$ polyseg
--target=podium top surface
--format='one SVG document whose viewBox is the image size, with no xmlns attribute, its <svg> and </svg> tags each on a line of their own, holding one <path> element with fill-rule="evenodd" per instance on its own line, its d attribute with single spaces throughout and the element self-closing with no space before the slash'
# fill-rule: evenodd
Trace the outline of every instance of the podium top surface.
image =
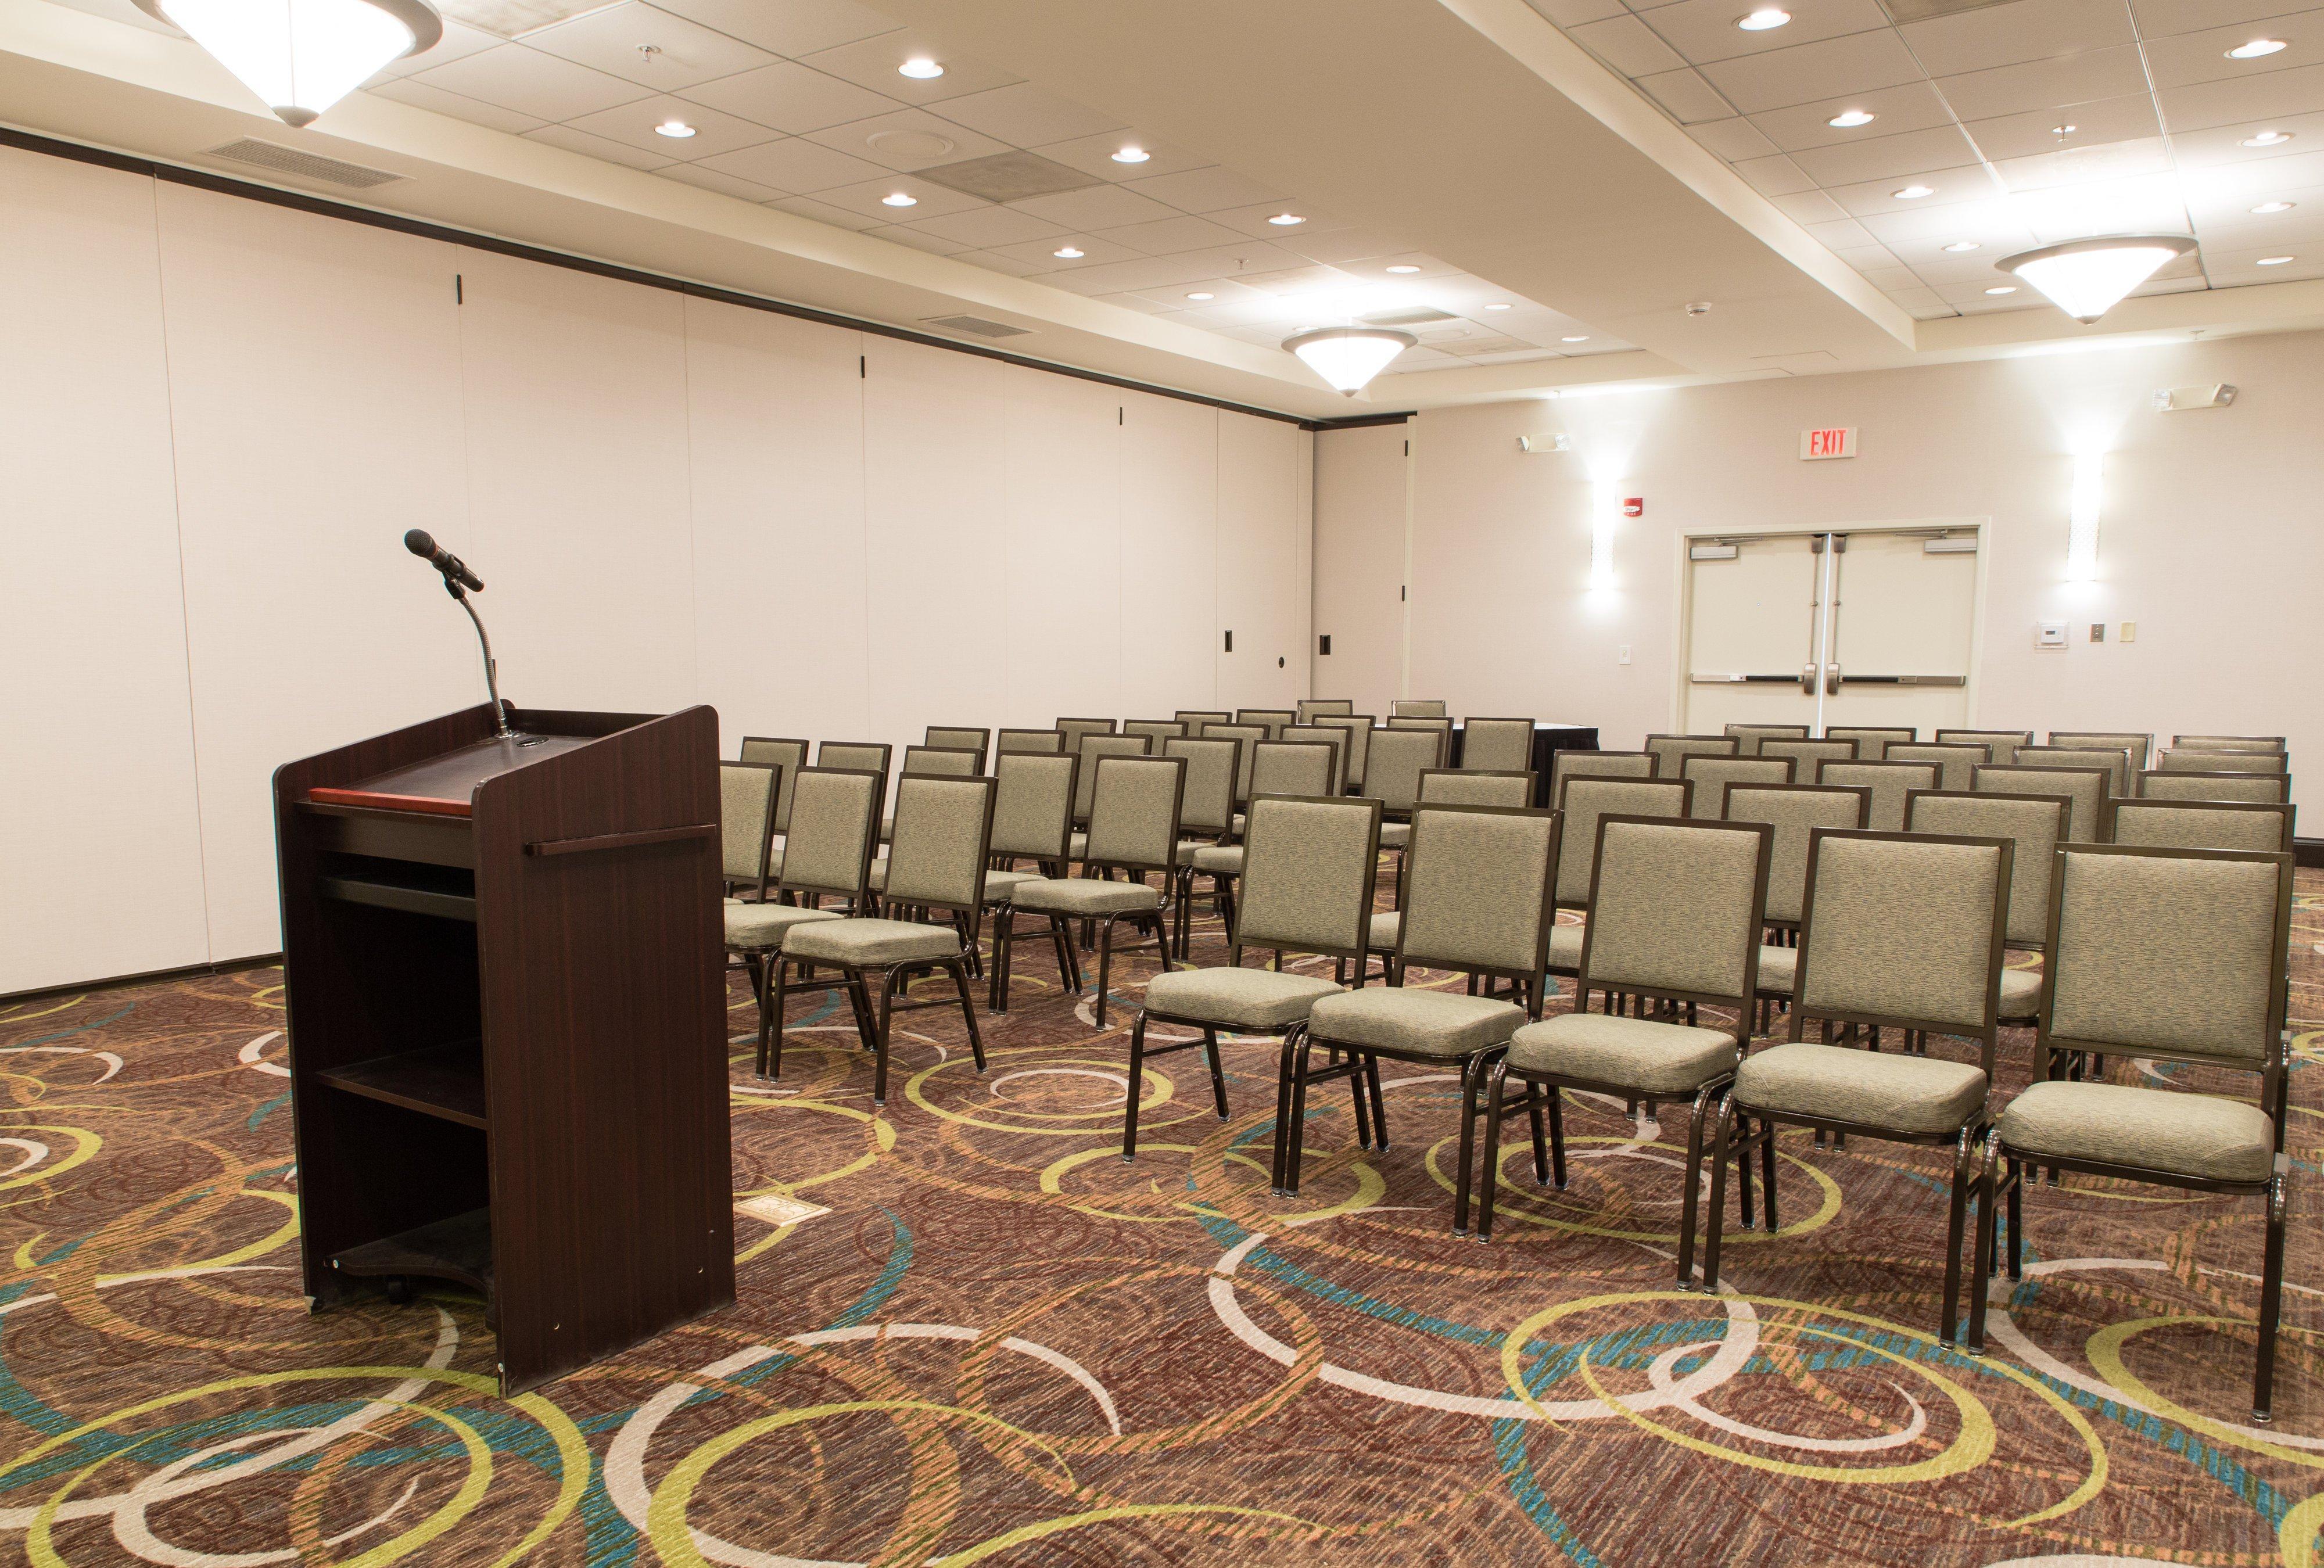
<svg viewBox="0 0 2324 1568">
<path fill-rule="evenodd" d="M 474 790 L 492 778 L 588 745 L 600 736 L 577 734 L 530 734 L 515 740 L 488 738 L 343 786 L 311 788 L 306 798 L 313 804 L 360 807 L 464 817 L 472 816 Z"/>
</svg>

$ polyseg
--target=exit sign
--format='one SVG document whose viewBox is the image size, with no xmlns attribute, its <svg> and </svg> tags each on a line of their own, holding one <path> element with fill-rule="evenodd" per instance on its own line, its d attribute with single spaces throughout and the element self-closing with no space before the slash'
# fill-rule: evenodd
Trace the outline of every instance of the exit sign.
<svg viewBox="0 0 2324 1568">
<path fill-rule="evenodd" d="M 1815 429 L 1802 432 L 1800 456 L 1803 460 L 1852 458 L 1856 454 L 1856 428 Z"/>
</svg>

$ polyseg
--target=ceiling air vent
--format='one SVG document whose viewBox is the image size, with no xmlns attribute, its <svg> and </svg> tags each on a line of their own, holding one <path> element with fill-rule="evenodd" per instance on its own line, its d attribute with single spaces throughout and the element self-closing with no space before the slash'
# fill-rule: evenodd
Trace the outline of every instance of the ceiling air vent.
<svg viewBox="0 0 2324 1568">
<path fill-rule="evenodd" d="M 1102 183 L 1102 180 L 1029 152 L 1014 151 L 914 171 L 915 178 L 999 204 L 1038 196 L 1088 188 Z"/>
<path fill-rule="evenodd" d="M 1416 307 L 1365 315 L 1362 318 L 1369 325 L 1390 327 L 1405 327 L 1457 319 L 1452 313 L 1430 307 Z"/>
<path fill-rule="evenodd" d="M 357 189 L 366 189 L 403 180 L 407 176 L 327 157 L 300 149 L 254 138 L 244 138 L 208 150 L 209 156 L 302 180 Z"/>
<path fill-rule="evenodd" d="M 924 318 L 924 324 L 990 338 L 1001 338 L 1028 334 L 1032 330 L 971 315 L 962 314 L 938 318 Z"/>
</svg>

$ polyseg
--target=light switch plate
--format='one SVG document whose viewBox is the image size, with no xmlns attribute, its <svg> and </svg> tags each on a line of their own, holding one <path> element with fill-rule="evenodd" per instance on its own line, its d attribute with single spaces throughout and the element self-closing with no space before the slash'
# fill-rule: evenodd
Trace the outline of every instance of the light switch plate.
<svg viewBox="0 0 2324 1568">
<path fill-rule="evenodd" d="M 2137 624 L 2135 621 L 2126 621 L 2121 623 L 2117 641 L 2124 643 L 2135 642 L 2135 639 Z"/>
<path fill-rule="evenodd" d="M 1618 664 L 1626 666 L 1631 663 L 1631 649 L 1629 644 L 1618 645 Z"/>
<path fill-rule="evenodd" d="M 2096 623 L 2089 624 L 2089 641 L 2096 643 L 2103 643 L 2106 640 L 2106 627 L 2104 623 Z"/>
</svg>

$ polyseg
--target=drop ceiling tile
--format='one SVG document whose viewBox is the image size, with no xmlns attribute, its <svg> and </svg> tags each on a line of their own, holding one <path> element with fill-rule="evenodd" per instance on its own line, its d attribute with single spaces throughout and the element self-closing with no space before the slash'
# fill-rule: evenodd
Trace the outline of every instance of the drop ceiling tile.
<svg viewBox="0 0 2324 1568">
<path fill-rule="evenodd" d="M 377 81 L 412 75 L 497 46 L 503 41 L 491 34 L 446 18 L 443 23 L 443 33 L 437 43 L 423 53 L 393 60 L 371 79 Z M 163 26 L 123 0 L 122 8 L 136 19 L 154 27 Z M 164 29 L 175 37 L 176 29 Z"/>
<path fill-rule="evenodd" d="M 2324 150 L 2290 156 L 2209 166 L 2182 173 L 2182 185 L 2191 206 L 2203 210 L 2216 210 L 2224 207 L 2243 208 L 2267 199 L 2303 199 L 2299 191 L 2324 185 Z"/>
<path fill-rule="evenodd" d="M 1191 257 L 1139 258 L 1044 274 L 1044 282 L 1076 294 L 1094 296 L 1128 291 L 1150 291 L 1176 285 L 1191 286 L 1213 274 L 1211 267 Z"/>
<path fill-rule="evenodd" d="M 1931 83 L 1919 81 L 1870 92 L 1828 98 L 1750 115 L 1750 123 L 1766 135 L 1780 151 L 1792 152 L 1954 125 L 1953 114 Z M 1872 113 L 1877 118 L 1870 124 L 1855 127 L 1834 127 L 1828 123 L 1831 117 L 1849 108 Z"/>
<path fill-rule="evenodd" d="M 1804 150 L 1791 154 L 1794 161 L 1821 184 L 1833 185 L 1923 173 L 1977 162 L 1978 150 L 1958 126 L 1949 125 Z"/>
<path fill-rule="evenodd" d="M 642 171 L 653 171 L 675 161 L 669 158 L 563 125 L 549 125 L 524 134 L 524 138 L 608 162 Z"/>
<path fill-rule="evenodd" d="M 1965 128 L 1986 159 L 1997 161 L 2035 156 L 2076 146 L 2087 146 L 2158 136 L 2162 133 L 2152 94 L 2142 93 L 2073 105 L 2070 110 L 2049 109 L 1969 122 Z M 2061 136 L 2056 128 L 2068 124 L 2074 129 Z"/>
<path fill-rule="evenodd" d="M 1892 266 L 1885 268 L 1859 268 L 1867 281 L 1884 293 L 1892 294 L 1901 290 L 1920 288 L 1923 285 L 1910 269 Z"/>
<path fill-rule="evenodd" d="M 1898 269 L 1904 264 L 1884 245 L 1874 244 L 1843 247 L 1835 251 L 1835 254 L 1847 264 L 1859 272 Z"/>
<path fill-rule="evenodd" d="M 2235 80 L 2212 82 L 2161 90 L 2159 96 L 2167 125 L 2175 139 L 2181 132 L 2257 121 L 2264 129 L 2286 116 L 2308 115 L 2324 106 L 2324 66 L 2310 66 Z"/>
<path fill-rule="evenodd" d="M 1981 286 L 1997 281 L 2006 281 L 1995 266 L 1997 258 L 2032 248 L 2030 234 L 2024 244 L 1961 254 L 1947 254 L 1938 245 L 1923 244 L 1904 258 L 1923 282 L 1931 286 L 1976 282 Z"/>
<path fill-rule="evenodd" d="M 894 171 L 909 171 L 983 157 L 1010 150 L 1006 144 L 921 108 L 910 107 L 805 134 L 809 141 Z"/>
<path fill-rule="evenodd" d="M 1924 287 L 1915 288 L 1900 288 L 1890 291 L 1888 297 L 1917 319 L 1936 319 L 1957 314 L 1936 292 Z"/>
<path fill-rule="evenodd" d="M 783 61 L 687 89 L 680 97 L 794 135 L 871 117 L 899 107 L 896 100 L 794 62 Z"/>
<path fill-rule="evenodd" d="M 1375 230 L 1360 228 L 1344 228 L 1308 234 L 1297 229 L 1272 242 L 1310 261 L 1324 265 L 1343 265 L 1349 263 L 1376 259 L 1384 263 L 1405 259 L 1402 253 L 1409 248 L 1404 241 Z"/>
<path fill-rule="evenodd" d="M 2172 167 L 2167 144 L 2159 136 L 2091 146 L 2078 146 L 2024 158 L 1998 161 L 1994 166 L 2013 192 L 2024 192 L 2166 171 Z"/>
<path fill-rule="evenodd" d="M 2208 281 L 2200 275 L 2182 277 L 2156 277 L 2132 291 L 2132 298 L 2161 294 L 2200 292 L 2210 287 Z"/>
<path fill-rule="evenodd" d="M 1738 172 L 1761 194 L 1771 198 L 1816 189 L 1816 182 L 1788 156 L 1778 155 L 1746 161 L 1734 166 Z"/>
<path fill-rule="evenodd" d="M 1233 230 L 1198 217 L 1177 216 L 1145 223 L 1102 229 L 1099 236 L 1113 241 L 1145 255 L 1167 254 L 1231 244 L 1241 237 Z"/>
<path fill-rule="evenodd" d="M 1325 266 L 1297 266 L 1269 272 L 1244 275 L 1240 281 L 1248 286 L 1286 298 L 1309 291 L 1344 285 L 1349 281 L 1345 274 Z"/>
<path fill-rule="evenodd" d="M 2052 309 L 2038 291 L 2007 278 L 1998 278 L 1989 284 L 1974 281 L 1934 286 L 1933 291 L 1951 306 L 1964 313 L 1981 313 L 2029 309 Z M 2007 289 L 2006 294 L 1993 295 L 1986 292 L 1987 289 Z"/>
<path fill-rule="evenodd" d="M 1171 208 L 1149 198 L 1117 186 L 1101 186 L 1034 198 L 1013 204 L 1018 209 L 1074 229 L 1102 230 L 1180 216 Z"/>
<path fill-rule="evenodd" d="M 2304 206 L 2293 211 L 2264 217 L 2240 215 L 2239 221 L 2224 221 L 2199 224 L 2199 231 L 2206 250 L 2235 254 L 2246 250 L 2261 250 L 2266 254 L 2312 251 L 2324 244 L 2324 206 Z"/>
<path fill-rule="evenodd" d="M 1114 183 L 1137 183 L 1151 177 L 1194 171 L 1206 166 L 1208 159 L 1157 142 L 1130 129 L 1035 146 L 1028 150 L 1070 168 Z M 1112 154 L 1132 143 L 1148 154 L 1145 162 L 1126 165 L 1113 161 Z"/>
<path fill-rule="evenodd" d="M 678 163 L 655 171 L 658 177 L 754 203 L 766 204 L 780 197 L 782 193 L 761 184 L 694 164 Z"/>
<path fill-rule="evenodd" d="M 1646 23 L 1691 63 L 1706 64 L 1752 54 L 1759 54 L 1888 26 L 1888 19 L 1876 0 L 1794 0 L 1786 5 L 1794 19 L 1782 28 L 1749 32 L 1734 25 L 1738 16 L 1750 8 L 1733 0 L 1682 0 L 1677 4 L 1658 5 L 1643 13 Z"/>
<path fill-rule="evenodd" d="M 2205 251 L 2205 262 L 2212 283 L 2220 287 L 2300 281 L 2324 276 L 2324 246 L 2294 246 L 2284 249 L 2271 247 L 2247 247 L 2218 252 Z M 2291 263 L 2265 268 L 2256 264 L 2263 257 L 2288 254 L 2294 257 Z"/>
<path fill-rule="evenodd" d="M 1408 287 L 1429 295 L 1432 303 L 1438 302 L 1443 290 L 1472 281 L 1449 263 L 1416 251 L 1346 261 L 1338 264 L 1339 269 L 1364 281 Z M 1415 268 L 1416 272 L 1398 273 L 1388 270 L 1398 266 Z"/>
<path fill-rule="evenodd" d="M 1051 93 L 1028 81 L 945 100 L 943 115 L 1015 147 L 1028 148 L 1052 142 L 1073 140 L 1121 130 L 1121 121 Z"/>
<path fill-rule="evenodd" d="M 878 179 L 813 191 L 819 198 L 836 206 L 899 225 L 991 206 L 978 198 L 907 174 L 890 173 Z M 915 205 L 908 208 L 890 208 L 884 199 L 894 193 L 913 197 Z"/>
<path fill-rule="evenodd" d="M 881 226 L 881 220 L 847 210 L 812 198 L 791 195 L 766 203 L 770 208 L 819 223 L 852 231 L 860 231 Z"/>
<path fill-rule="evenodd" d="M 1202 266 L 1204 277 L 1243 279 L 1267 275 L 1300 265 L 1303 258 L 1263 242 L 1245 238 L 1225 244 L 1154 258 Z"/>
<path fill-rule="evenodd" d="M 1738 117 L 1688 126 L 1689 134 L 1713 154 L 1731 162 L 1773 153 L 1779 150 L 1775 143 L 1747 118 Z"/>
<path fill-rule="evenodd" d="M 1953 75 L 2078 53 L 2095 49 L 2133 45 L 2136 40 L 2124 0 L 2016 0 L 2012 4 L 1990 5 L 1903 25 L 1898 31 L 1926 69 L 1933 76 Z"/>
<path fill-rule="evenodd" d="M 2283 0 L 2131 0 L 2141 35 L 2149 40 L 2232 23 L 2249 22 L 2277 15 L 2292 7 Z"/>
<path fill-rule="evenodd" d="M 524 45 L 666 93 L 775 62 L 775 55 L 639 0 L 622 2 L 523 35 Z"/>
<path fill-rule="evenodd" d="M 1689 62 L 1637 17 L 1628 14 L 1567 29 L 1569 36 L 1620 73 L 1633 78 L 1685 67 Z"/>
<path fill-rule="evenodd" d="M 1114 263 L 1145 259 L 1139 252 L 1089 234 L 1066 233 L 1038 240 L 992 244 L 985 248 L 1040 272 L 1061 274 Z M 1056 258 L 1054 251 L 1069 245 L 1085 253 L 1080 258 Z"/>
<path fill-rule="evenodd" d="M 1096 296 L 1099 301 L 1118 306 L 1149 315 L 1169 314 L 1171 308 L 1131 291 L 1123 292 Z"/>
<path fill-rule="evenodd" d="M 1809 235 L 1831 249 L 1837 250 L 1846 247 L 1865 245 L 1876 243 L 1869 231 L 1855 219 L 1842 218 L 1838 220 L 1803 224 Z"/>
<path fill-rule="evenodd" d="M 2149 69 L 2156 87 L 2165 88 L 2210 81 L 2245 81 L 2280 70 L 2324 63 L 2324 10 L 2310 10 L 2238 25 L 2219 27 L 2149 42 L 2145 47 Z M 2283 42 L 2288 47 L 2273 54 L 2251 60 L 2230 59 L 2226 51 L 2261 37 Z"/>
<path fill-rule="evenodd" d="M 418 74 L 409 78 L 549 122 L 561 122 L 647 97 L 645 89 L 622 78 L 513 43 L 499 45 Z"/>
<path fill-rule="evenodd" d="M 1344 220 L 1316 211 L 1306 203 L 1295 200 L 1261 202 L 1253 206 L 1213 210 L 1203 216 L 1247 235 L 1268 240 L 1280 239 L 1292 245 L 1320 234 L 1350 226 Z M 1287 212 L 1304 220 L 1297 225 L 1275 225 L 1271 217 Z"/>
<path fill-rule="evenodd" d="M 1010 84 L 1019 79 L 1006 71 L 949 51 L 929 35 L 915 29 L 901 29 L 806 56 L 802 63 L 908 103 L 927 105 Z M 945 75 L 932 79 L 919 79 L 900 76 L 898 67 L 915 57 L 931 58 L 945 67 Z"/>
<path fill-rule="evenodd" d="M 885 240 L 936 255 L 951 255 L 974 248 L 936 235 L 902 226 L 890 225 L 863 231 L 867 236 Z"/>
<path fill-rule="evenodd" d="M 2013 196 L 2009 205 L 2034 232 L 2039 244 L 2053 244 L 2108 234 L 2149 232 L 2186 233 L 2189 221 L 2180 181 L 2174 173 L 2163 173 L 2052 188 Z"/>
<path fill-rule="evenodd" d="M 846 155 L 795 136 L 698 161 L 707 166 L 790 193 L 805 194 L 877 178 L 884 172 L 876 165 Z"/>
<path fill-rule="evenodd" d="M 2306 154 L 2324 146 L 2324 112 L 2287 115 L 2272 119 L 2238 121 L 2196 129 L 2172 123 L 2172 148 L 2175 160 L 2182 169 L 2258 162 Z M 2292 140 L 2264 148 L 2242 147 L 2242 141 L 2268 129 L 2289 134 Z"/>
<path fill-rule="evenodd" d="M 1229 208 L 1281 203 L 1282 196 L 1266 185 L 1222 167 L 1213 166 L 1131 179 L 1127 188 L 1179 210 L 1199 215 Z"/>
<path fill-rule="evenodd" d="M 951 259 L 980 266 L 1011 276 L 1029 276 L 1037 274 L 1039 270 L 1029 264 L 989 250 L 961 252 Z"/>
<path fill-rule="evenodd" d="M 567 122 L 575 128 L 675 161 L 692 161 L 777 139 L 778 134 L 756 123 L 673 97 L 658 96 Z M 673 119 L 695 127 L 696 135 L 677 140 L 659 134 L 654 127 Z"/>
<path fill-rule="evenodd" d="M 1794 105 L 1821 101 L 1839 92 L 1866 92 L 1921 80 L 1925 75 L 1893 29 L 1861 32 L 1732 59 L 1701 68 L 1704 76 L 1743 114 L 1757 114 Z"/>
<path fill-rule="evenodd" d="M 1619 0 L 1526 0 L 1531 8 L 1559 27 L 1572 27 L 1622 14 L 1625 8 Z"/>
<path fill-rule="evenodd" d="M 1635 83 L 1683 125 L 1730 118 L 1736 115 L 1738 106 L 1729 102 L 1696 70 L 1690 68 L 1639 78 Z"/>
<path fill-rule="evenodd" d="M 1984 119 L 2120 97 L 2146 90 L 2147 82 L 2136 47 L 2120 47 L 1942 78 L 1937 83 L 1962 121 Z"/>
<path fill-rule="evenodd" d="M 893 20 L 848 0 L 657 0 L 662 8 L 779 55 L 794 58 L 893 31 Z"/>
<path fill-rule="evenodd" d="M 1801 224 L 1818 224 L 1846 220 L 1846 214 L 1831 198 L 1819 189 L 1773 198 L 1773 204 L 1785 216 Z"/>
<path fill-rule="evenodd" d="M 1923 173 L 1903 181 L 1894 178 L 1834 187 L 1829 193 L 1851 215 L 1859 218 L 1904 208 L 1921 208 L 1992 198 L 2003 193 L 1991 174 L 1981 166 L 1966 167 Z M 1935 193 L 1926 198 L 1905 198 L 1895 193 L 1914 185 L 1930 186 Z"/>
<path fill-rule="evenodd" d="M 2033 229 L 2006 198 L 1953 203 L 1933 208 L 1918 204 L 1895 204 L 1893 210 L 1868 214 L 1858 219 L 1869 233 L 1909 262 L 1923 254 L 1928 248 L 1965 241 L 1978 243 L 1989 253 L 2008 254 L 2033 246 Z"/>
<path fill-rule="evenodd" d="M 381 81 L 365 89 L 368 94 L 515 135 L 545 124 L 541 119 L 492 105 L 418 81 L 401 79 Z"/>
<path fill-rule="evenodd" d="M 1010 208 L 990 206 L 952 214 L 939 215 L 913 222 L 908 226 L 980 249 L 1044 241 L 1051 251 L 1062 244 L 1064 232 L 1058 226 Z"/>
</svg>

